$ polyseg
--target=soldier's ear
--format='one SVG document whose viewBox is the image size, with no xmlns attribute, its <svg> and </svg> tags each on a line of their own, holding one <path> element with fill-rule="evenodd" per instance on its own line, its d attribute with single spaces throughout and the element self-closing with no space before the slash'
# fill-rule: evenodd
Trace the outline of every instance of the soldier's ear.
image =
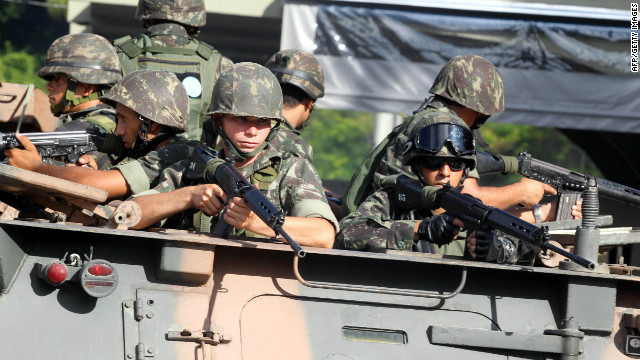
<svg viewBox="0 0 640 360">
<path fill-rule="evenodd" d="M 305 105 L 305 110 L 308 111 L 312 109 L 314 105 L 314 101 L 310 98 L 305 98 L 303 101 L 304 107 Z"/>
<path fill-rule="evenodd" d="M 151 121 L 150 120 L 148 127 L 148 132 L 152 134 L 156 134 L 160 133 L 164 130 L 164 126 L 161 124 Z"/>
<path fill-rule="evenodd" d="M 98 86 L 99 85 L 82 83 L 83 87 L 83 91 L 81 95 L 84 97 L 86 97 L 95 92 L 98 90 Z"/>
</svg>

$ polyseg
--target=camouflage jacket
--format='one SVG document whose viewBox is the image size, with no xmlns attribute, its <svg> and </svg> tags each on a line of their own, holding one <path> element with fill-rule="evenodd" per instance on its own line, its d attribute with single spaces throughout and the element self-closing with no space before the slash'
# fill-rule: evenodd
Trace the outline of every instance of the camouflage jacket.
<svg viewBox="0 0 640 360">
<path fill-rule="evenodd" d="M 423 240 L 414 241 L 414 230 L 417 223 L 423 219 L 433 217 L 432 211 L 398 213 L 392 208 L 390 199 L 393 199 L 393 188 L 384 188 L 369 196 L 356 210 L 340 221 L 340 231 L 337 235 L 334 247 L 345 249 L 373 251 L 383 251 L 388 249 L 462 256 L 465 255 L 465 244 L 466 234 L 462 231 L 452 243 L 439 247 Z M 535 252 L 529 245 L 516 239 L 497 232 L 493 247 L 489 252 L 488 260 L 502 263 L 518 263 L 532 265 Z"/>
<path fill-rule="evenodd" d="M 289 126 L 284 126 L 285 124 L 275 129 L 275 134 L 270 141 L 270 146 L 282 152 L 284 157 L 293 156 L 303 158 L 309 161 L 309 163 L 313 163 L 313 148 L 300 136 L 300 132 Z"/>
<path fill-rule="evenodd" d="M 331 210 L 323 193 L 321 181 L 315 169 L 307 160 L 296 157 L 283 157 L 277 149 L 267 146 L 254 162 L 238 170 L 252 183 L 257 185 L 261 181 L 268 184 L 264 193 L 276 206 L 285 211 L 288 216 L 324 218 L 333 224 L 337 232 L 338 228 L 338 222 Z M 168 192 L 189 185 L 182 181 L 182 177 L 190 161 L 186 159 L 172 166 L 164 171 L 157 186 L 144 194 Z M 194 223 L 199 220 L 193 216 L 197 211 L 193 210 L 171 218 L 163 226 L 184 229 L 201 229 L 201 225 Z M 215 226 L 215 218 L 211 226 Z"/>
<path fill-rule="evenodd" d="M 145 155 L 137 159 L 115 166 L 114 169 L 120 171 L 131 190 L 131 194 L 135 195 L 147 190 L 154 188 L 159 182 L 161 173 L 169 167 L 185 159 L 189 159 L 195 147 L 193 142 L 189 141 L 179 134 L 170 139 L 169 143 L 157 150 L 152 151 Z"/>
<path fill-rule="evenodd" d="M 63 114 L 58 118 L 62 124 L 55 129 L 56 132 L 67 131 L 80 131 L 84 130 L 94 134 L 106 135 L 110 133 L 114 134 L 117 120 L 115 114 L 115 110 L 110 106 L 106 104 L 101 104 L 76 112 Z M 108 169 L 111 165 L 111 162 L 107 154 L 95 151 L 87 153 L 95 158 L 100 170 Z"/>
</svg>

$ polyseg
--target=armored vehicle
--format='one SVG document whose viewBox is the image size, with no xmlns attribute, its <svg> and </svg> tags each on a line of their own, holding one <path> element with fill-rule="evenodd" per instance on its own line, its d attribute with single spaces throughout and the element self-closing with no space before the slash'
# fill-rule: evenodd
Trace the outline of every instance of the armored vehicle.
<svg viewBox="0 0 640 360">
<path fill-rule="evenodd" d="M 298 258 L 286 244 L 251 238 L 215 238 L 208 234 L 167 230 L 135 231 L 127 229 L 139 214 L 127 201 L 116 207 L 98 205 L 107 199 L 103 191 L 0 164 L 0 200 L 4 203 L 0 220 L 0 354 L 3 359 L 283 359 L 631 359 L 640 357 L 640 279 L 637 268 L 623 265 L 600 265 L 593 272 L 572 267 L 536 267 L 490 264 L 443 256 L 395 252 L 375 253 L 306 248 L 306 257 Z M 635 242 L 638 234 L 634 229 L 602 230 L 599 236 L 600 249 L 623 242 Z M 556 238 L 560 243 L 574 236 L 569 232 Z"/>
</svg>

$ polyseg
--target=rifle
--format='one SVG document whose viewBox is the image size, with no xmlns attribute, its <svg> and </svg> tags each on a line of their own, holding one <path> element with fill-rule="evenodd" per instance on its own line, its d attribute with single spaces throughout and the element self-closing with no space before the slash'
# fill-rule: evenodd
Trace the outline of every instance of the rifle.
<svg viewBox="0 0 640 360">
<path fill-rule="evenodd" d="M 40 156 L 49 158 L 60 157 L 71 163 L 76 163 L 81 155 L 91 151 L 101 151 L 105 141 L 103 135 L 94 134 L 86 131 L 64 131 L 62 132 L 51 132 L 27 133 L 21 134 L 28 138 L 35 146 Z M 0 154 L 6 149 L 19 148 L 23 148 L 15 136 L 16 133 L 9 132 L 5 133 L 0 133 Z"/>
<path fill-rule="evenodd" d="M 442 188 L 429 186 L 423 187 L 404 175 L 399 175 L 396 181 L 393 203 L 395 211 L 406 212 L 421 209 L 433 210 L 441 207 L 458 218 L 465 224 L 464 229 L 471 231 L 483 227 L 500 231 L 524 241 L 537 248 L 544 250 L 551 250 L 564 256 L 576 263 L 591 270 L 595 268 L 594 263 L 582 257 L 575 255 L 549 243 L 549 235 L 546 227 L 539 227 L 514 216 L 502 210 L 484 204 L 478 199 L 468 194 L 463 194 L 454 190 L 451 185 L 445 184 Z"/>
<path fill-rule="evenodd" d="M 188 181 L 196 183 L 200 182 L 218 184 L 229 198 L 238 197 L 242 198 L 250 209 L 268 226 L 275 232 L 276 236 L 281 235 L 287 242 L 298 257 L 303 258 L 306 254 L 299 244 L 290 237 L 283 228 L 285 217 L 285 213 L 274 205 L 262 192 L 246 180 L 239 171 L 235 168 L 230 160 L 219 159 L 215 151 L 199 146 L 194 151 L 188 169 L 184 175 Z M 223 219 L 224 212 L 220 216 L 212 234 L 219 236 L 227 237 L 233 228 Z"/>
<path fill-rule="evenodd" d="M 478 174 L 489 174 L 494 173 L 511 174 L 518 173 L 528 178 L 542 182 L 554 187 L 560 196 L 556 220 L 563 220 L 572 219 L 571 208 L 580 197 L 587 185 L 587 181 L 590 177 L 595 179 L 598 192 L 602 196 L 636 206 L 640 206 L 640 190 L 629 187 L 604 179 L 580 173 L 536 159 L 526 152 L 520 153 L 517 157 L 500 155 L 494 155 L 481 151 L 476 151 Z"/>
</svg>

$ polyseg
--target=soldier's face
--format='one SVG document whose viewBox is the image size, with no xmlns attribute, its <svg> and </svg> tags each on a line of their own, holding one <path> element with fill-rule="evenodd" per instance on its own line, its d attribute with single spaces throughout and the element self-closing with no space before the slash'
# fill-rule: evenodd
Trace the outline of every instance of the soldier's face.
<svg viewBox="0 0 640 360">
<path fill-rule="evenodd" d="M 422 165 L 418 165 L 421 173 L 427 185 L 432 186 L 436 186 L 441 187 L 448 182 L 449 182 L 451 186 L 455 187 L 459 184 L 465 170 L 452 170 L 448 162 L 442 162 L 441 168 L 435 169 L 430 169 Z"/>
<path fill-rule="evenodd" d="M 231 114 L 225 114 L 222 118 L 222 128 L 225 134 L 234 145 L 244 152 L 250 152 L 254 150 L 263 143 L 269 134 L 270 130 L 271 120 L 267 119 L 262 119 L 254 117 L 238 117 Z"/>
<path fill-rule="evenodd" d="M 52 107 L 58 104 L 64 99 L 66 93 L 67 87 L 67 77 L 60 75 L 55 75 L 49 82 L 46 87 L 46 88 L 49 93 L 49 101 Z"/>
<path fill-rule="evenodd" d="M 137 113 L 131 109 L 119 103 L 116 103 L 116 116 L 118 120 L 115 134 L 121 138 L 126 148 L 132 148 L 133 145 L 137 137 L 138 132 L 142 123 L 139 119 Z"/>
</svg>

